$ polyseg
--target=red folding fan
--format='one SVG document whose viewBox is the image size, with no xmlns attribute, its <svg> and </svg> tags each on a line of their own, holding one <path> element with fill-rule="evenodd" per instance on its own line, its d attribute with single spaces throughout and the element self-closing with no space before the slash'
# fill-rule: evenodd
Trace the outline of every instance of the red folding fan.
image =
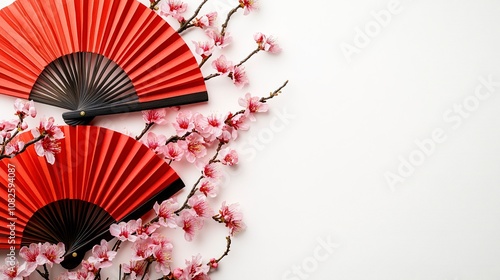
<svg viewBox="0 0 500 280">
<path fill-rule="evenodd" d="M 68 124 L 85 124 L 90 122 L 94 116 L 173 106 L 208 100 L 204 79 L 197 62 L 191 51 L 179 34 L 165 21 L 154 12 L 136 0 L 102 1 L 77 0 L 73 1 L 59 0 L 18 0 L 0 11 L 0 93 L 31 100 L 71 110 L 62 116 Z"/>
<path fill-rule="evenodd" d="M 155 201 L 162 201 L 170 197 L 184 186 L 180 178 L 167 163 L 144 145 L 129 136 L 110 130 L 93 126 L 62 126 L 65 137 L 62 141 L 61 153 L 56 155 L 56 161 L 54 165 L 49 164 L 31 148 L 13 158 L 0 161 L 0 215 L 4 225 L 12 223 L 12 227 L 0 226 L 0 249 L 9 249 L 12 245 L 17 249 L 30 243 L 49 242 L 55 244 L 62 241 L 65 245 L 67 253 L 63 264 L 67 268 L 76 267 L 81 261 L 85 253 L 102 239 L 110 239 L 109 226 L 120 221 L 139 218 L 152 208 Z"/>
</svg>

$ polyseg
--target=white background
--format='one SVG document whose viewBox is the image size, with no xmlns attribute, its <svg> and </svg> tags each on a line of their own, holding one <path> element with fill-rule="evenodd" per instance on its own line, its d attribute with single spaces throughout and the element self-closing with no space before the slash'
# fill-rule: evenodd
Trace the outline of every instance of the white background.
<svg viewBox="0 0 500 280">
<path fill-rule="evenodd" d="M 296 1 L 278 0 L 268 1 L 260 0 L 260 10 L 247 16 L 238 13 L 228 27 L 237 42 L 227 50 L 227 56 L 236 61 L 242 60 L 254 47 L 251 36 L 258 31 L 276 36 L 284 51 L 278 55 L 260 54 L 245 64 L 250 80 L 250 86 L 239 91 L 226 79 L 209 80 L 210 102 L 185 108 L 207 112 L 239 111 L 237 99 L 247 93 L 264 96 L 287 80 L 291 81 L 281 96 L 269 103 L 272 111 L 259 117 L 250 130 L 241 137 L 237 145 L 242 157 L 240 167 L 225 172 L 227 178 L 220 201 L 240 202 L 248 229 L 234 239 L 232 251 L 216 273 L 212 274 L 213 279 L 342 279 L 427 280 L 498 279 L 500 275 L 500 175 L 500 140 L 500 83 L 485 87 L 481 80 L 500 81 L 500 40 L 499 27 L 500 2 L 491 0 L 417 1 L 406 0 Z M 199 251 L 208 258 L 217 256 L 224 250 L 224 233 L 210 226 L 192 244 L 176 243 L 176 253 L 181 260 Z M 98 118 L 93 124 L 136 134 L 143 128 L 140 113 Z M 188 165 L 174 165 L 188 186 L 197 179 L 197 171 Z M 0 96 L 1 110 L 0 118 L 11 118 L 13 98 Z M 206 8 L 224 13 L 235 1 L 211 0 Z M 39 104 L 39 116 L 55 116 L 62 125 L 61 110 Z M 402 180 L 391 187 L 385 176 L 390 173 Z M 188 44 L 200 34 L 192 32 L 187 34 Z M 205 74 L 213 73 L 208 64 L 202 69 Z M 427 155 L 416 143 L 426 143 Z M 324 242 L 336 244 L 325 249 Z M 464 108 L 462 114 L 456 111 L 459 105 Z M 346 55 L 346 47 L 355 52 Z M 482 95 L 475 97 L 477 87 Z M 1 1 L 3 7 L 11 1 Z"/>
</svg>

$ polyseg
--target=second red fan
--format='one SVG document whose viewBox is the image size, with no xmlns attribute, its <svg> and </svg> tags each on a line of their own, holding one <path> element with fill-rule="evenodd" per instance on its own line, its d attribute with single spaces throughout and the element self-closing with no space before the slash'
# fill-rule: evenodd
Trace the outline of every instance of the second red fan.
<svg viewBox="0 0 500 280">
<path fill-rule="evenodd" d="M 139 218 L 153 208 L 155 202 L 167 199 L 185 186 L 174 170 L 161 158 L 141 143 L 126 135 L 108 129 L 91 126 L 65 126 L 61 128 L 66 135 L 61 144 L 61 153 L 57 154 L 55 163 L 51 165 L 36 154 L 35 149 L 31 148 L 13 158 L 0 161 L 0 217 L 5 222 L 14 224 L 12 228 L 6 227 L 0 228 L 0 249 L 9 249 L 13 246 L 18 249 L 31 243 L 64 243 L 67 251 L 63 265 L 67 268 L 71 268 L 79 264 L 84 254 L 102 239 L 111 238 L 109 231 L 110 225 L 120 221 Z"/>
</svg>

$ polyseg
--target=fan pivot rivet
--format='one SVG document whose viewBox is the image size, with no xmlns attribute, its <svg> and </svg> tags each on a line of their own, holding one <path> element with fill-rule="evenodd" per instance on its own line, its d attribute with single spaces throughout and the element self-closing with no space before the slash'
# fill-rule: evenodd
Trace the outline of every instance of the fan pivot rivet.
<svg viewBox="0 0 500 280">
<path fill-rule="evenodd" d="M 78 256 L 77 252 L 73 252 L 72 255 L 72 257 L 76 258 Z"/>
<path fill-rule="evenodd" d="M 80 114 L 81 116 L 85 116 L 86 114 L 86 112 L 85 111 L 81 111 Z"/>
</svg>

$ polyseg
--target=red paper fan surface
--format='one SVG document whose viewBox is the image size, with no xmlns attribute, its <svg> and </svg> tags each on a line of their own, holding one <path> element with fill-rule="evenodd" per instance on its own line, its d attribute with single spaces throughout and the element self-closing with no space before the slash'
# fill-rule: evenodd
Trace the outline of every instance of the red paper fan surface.
<svg viewBox="0 0 500 280">
<path fill-rule="evenodd" d="M 154 12 L 136 0 L 102 1 L 77 0 L 73 1 L 59 0 L 18 0 L 0 11 L 0 93 L 31 100 L 67 109 L 72 111 L 63 115 L 68 124 L 88 123 L 94 116 L 166 107 L 208 100 L 205 83 L 197 62 L 191 51 L 179 34 L 165 21 Z"/>
<path fill-rule="evenodd" d="M 62 126 L 65 137 L 62 141 L 62 152 L 56 155 L 55 165 L 48 164 L 43 157 L 39 157 L 32 147 L 16 157 L 0 161 L 0 215 L 4 226 L 0 227 L 0 249 L 8 249 L 14 245 L 16 249 L 31 243 L 48 242 L 53 243 L 64 242 L 67 250 L 65 265 L 68 269 L 79 264 L 84 253 L 103 238 L 110 238 L 109 227 L 112 223 L 124 220 L 139 218 L 152 208 L 155 201 L 163 201 L 185 186 L 173 169 L 163 160 L 141 143 L 130 137 L 108 129 L 91 126 Z M 71 254 L 77 252 L 77 259 Z"/>
</svg>

